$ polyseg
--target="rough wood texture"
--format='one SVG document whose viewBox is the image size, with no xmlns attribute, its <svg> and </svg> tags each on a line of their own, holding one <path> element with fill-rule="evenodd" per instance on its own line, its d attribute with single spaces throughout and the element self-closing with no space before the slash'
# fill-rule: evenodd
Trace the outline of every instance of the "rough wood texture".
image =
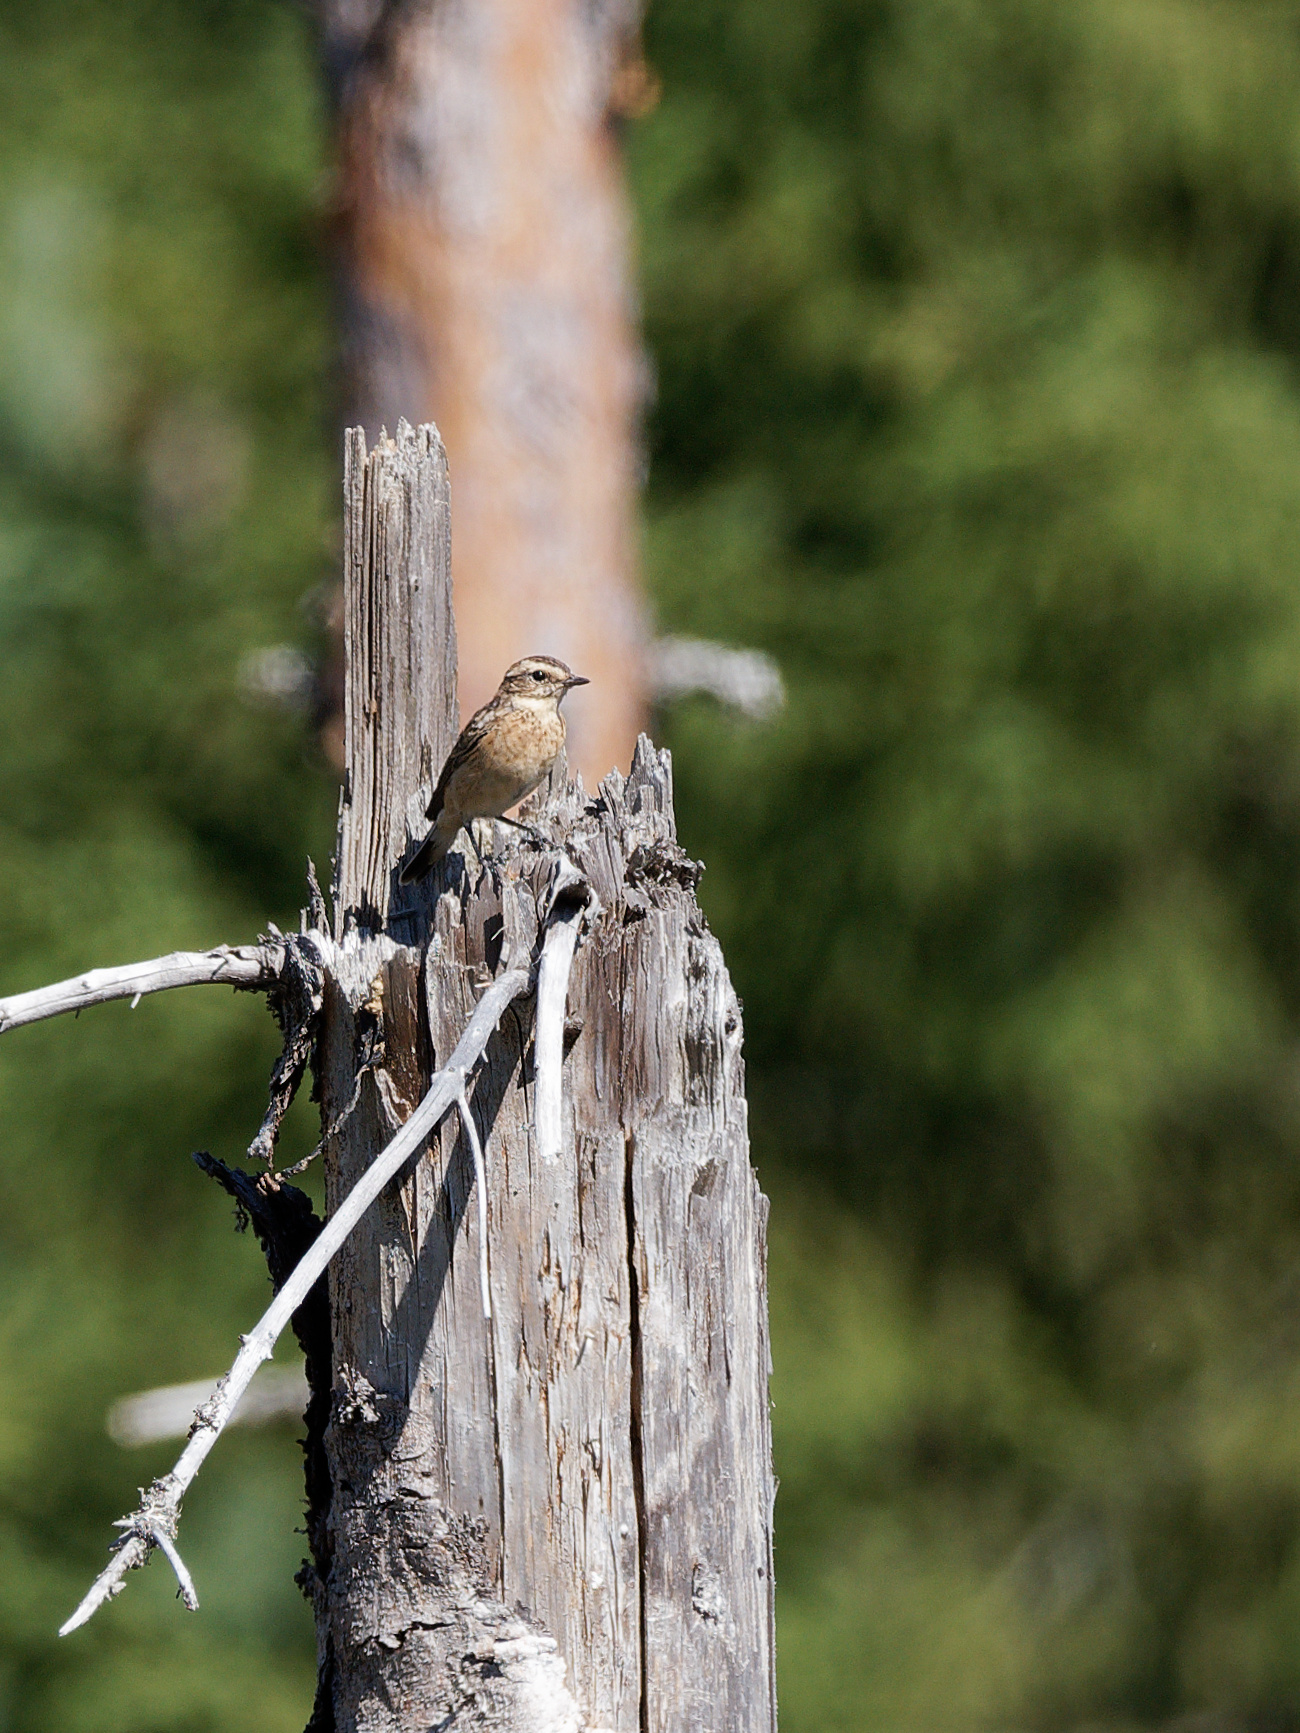
<svg viewBox="0 0 1300 1733">
<path fill-rule="evenodd" d="M 487 1157 L 492 1319 L 482 1316 L 469 1142 L 454 1118 L 370 1213 L 333 1266 L 334 1404 L 327 1442 L 333 1485 L 328 1578 L 314 1586 L 331 1721 L 319 1703 L 313 1726 L 381 1733 L 426 1733 L 430 1728 L 702 1733 L 770 1733 L 774 1717 L 763 1204 L 747 1159 L 739 1010 L 719 950 L 693 899 L 697 870 L 675 844 L 669 761 L 642 738 L 627 782 L 612 774 L 593 798 L 559 778 L 529 816 L 585 875 L 597 898 L 569 982 L 560 1156 L 544 1160 L 534 1131 L 533 1001 L 515 1001 L 470 1085 L 470 1105 Z M 326 1123 L 344 1116 L 326 1151 L 330 1208 L 413 1109 L 434 1066 L 445 1062 L 486 980 L 531 954 L 559 856 L 500 828 L 485 865 L 468 873 L 458 851 L 387 933 L 377 923 L 436 759 L 395 746 L 392 764 L 348 718 L 358 751 L 342 821 L 337 896 L 363 919 L 348 927 L 327 993 L 320 1064 Z M 404 650 L 393 627 L 366 619 L 387 593 L 364 561 L 349 570 L 349 638 L 369 656 L 347 685 L 360 716 L 404 713 L 389 685 L 410 671 L 428 687 L 421 713 L 440 718 L 453 667 L 444 643 L 427 635 Z M 430 436 L 404 433 L 381 465 L 407 475 L 405 447 Z M 354 442 L 349 519 L 369 482 Z M 364 811 L 373 835 L 346 834 Z"/>
<path fill-rule="evenodd" d="M 456 641 L 450 589 L 450 549 L 447 459 L 436 428 L 427 424 L 417 431 L 400 421 L 395 438 L 382 437 L 367 458 L 364 432 L 351 428 L 345 438 L 344 609 L 346 769 L 341 802 L 335 877 L 336 939 L 350 918 L 375 931 L 383 928 L 389 913 L 393 864 L 404 850 L 408 798 L 434 779 L 456 735 Z"/>
</svg>

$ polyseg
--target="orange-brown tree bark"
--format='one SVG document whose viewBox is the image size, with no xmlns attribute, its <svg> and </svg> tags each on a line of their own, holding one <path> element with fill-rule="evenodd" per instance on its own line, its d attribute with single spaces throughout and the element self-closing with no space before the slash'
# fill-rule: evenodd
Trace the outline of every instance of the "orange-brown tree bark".
<svg viewBox="0 0 1300 1733">
<path fill-rule="evenodd" d="M 629 224 L 614 110 L 637 100 L 639 6 L 633 0 L 321 0 L 322 25 L 338 120 L 337 245 L 346 413 L 373 438 L 381 425 L 437 419 L 447 445 L 455 504 L 454 590 L 460 645 L 461 715 L 488 699 L 508 663 L 529 651 L 555 653 L 593 681 L 569 702 L 570 758 L 594 782 L 616 763 L 626 767 L 645 714 L 645 627 L 635 574 L 634 510 L 638 463 L 637 420 L 645 370 L 635 331 Z"/>
</svg>

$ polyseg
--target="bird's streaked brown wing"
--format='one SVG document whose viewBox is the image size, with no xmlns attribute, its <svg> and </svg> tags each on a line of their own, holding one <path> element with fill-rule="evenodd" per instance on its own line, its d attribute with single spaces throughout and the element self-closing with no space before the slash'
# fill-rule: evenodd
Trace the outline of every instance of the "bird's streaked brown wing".
<svg viewBox="0 0 1300 1733">
<path fill-rule="evenodd" d="M 443 766 L 426 811 L 426 816 L 435 823 L 442 811 L 447 787 L 452 777 L 473 753 L 498 716 L 500 708 L 495 699 L 476 711 L 458 737 Z"/>
</svg>

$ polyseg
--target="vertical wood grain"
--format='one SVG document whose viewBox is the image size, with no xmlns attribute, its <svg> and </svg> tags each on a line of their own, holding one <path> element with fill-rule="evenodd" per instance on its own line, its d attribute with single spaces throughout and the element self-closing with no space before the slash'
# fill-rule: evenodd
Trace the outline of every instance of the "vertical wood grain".
<svg viewBox="0 0 1300 1733">
<path fill-rule="evenodd" d="M 481 866 L 463 840 L 424 888 L 394 890 L 393 874 L 453 731 L 446 469 L 433 429 L 406 429 L 367 456 L 360 433 L 349 436 L 346 553 L 349 781 L 341 810 L 336 893 L 339 958 L 330 980 L 320 1065 L 331 1208 L 410 1112 L 493 974 L 533 953 L 556 846 L 562 846 L 596 894 L 569 986 L 561 1158 L 541 1160 L 533 1128 L 532 1000 L 515 1002 L 468 1089 L 487 1164 L 492 1320 L 481 1314 L 470 1151 L 454 1114 L 360 1227 L 330 1273 L 334 1335 L 332 1564 L 315 1597 L 336 1727 L 346 1733 L 426 1733 L 433 1727 L 537 1733 L 769 1733 L 774 1726 L 764 1207 L 748 1161 L 739 1009 L 721 955 L 693 896 L 698 871 L 675 842 L 670 760 L 641 737 L 628 778 L 611 773 L 594 796 L 558 775 L 529 815 L 550 840 L 545 850 L 500 826 Z"/>
</svg>

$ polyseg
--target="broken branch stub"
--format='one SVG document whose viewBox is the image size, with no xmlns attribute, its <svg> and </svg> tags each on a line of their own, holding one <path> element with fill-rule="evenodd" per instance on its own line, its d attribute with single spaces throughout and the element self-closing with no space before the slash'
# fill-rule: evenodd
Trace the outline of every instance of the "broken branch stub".
<svg viewBox="0 0 1300 1733">
<path fill-rule="evenodd" d="M 284 941 L 282 969 L 268 990 L 268 1003 L 283 1035 L 283 1045 L 271 1075 L 266 1114 L 248 1153 L 250 1159 L 271 1165 L 281 1125 L 294 1098 L 312 1056 L 324 995 L 323 949 L 317 932 Z M 319 897 L 318 888 L 314 887 L 313 905 Z"/>
</svg>

